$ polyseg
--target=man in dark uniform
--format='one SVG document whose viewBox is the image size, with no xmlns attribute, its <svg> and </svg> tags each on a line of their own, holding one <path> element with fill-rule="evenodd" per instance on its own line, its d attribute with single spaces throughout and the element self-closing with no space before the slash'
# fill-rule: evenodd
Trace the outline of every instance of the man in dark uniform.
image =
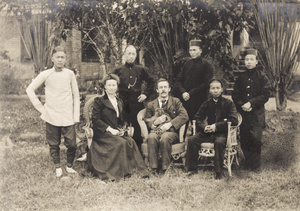
<svg viewBox="0 0 300 211">
<path fill-rule="evenodd" d="M 151 94 L 154 91 L 155 81 L 151 75 L 150 75 L 145 67 L 139 65 L 135 65 L 134 63 L 137 55 L 135 47 L 131 45 L 126 47 L 125 53 L 126 63 L 123 65 L 115 69 L 114 73 L 119 76 L 120 80 L 119 89 L 119 97 L 123 100 L 124 106 L 124 111 L 127 117 L 128 124 L 131 124 L 134 128 L 134 133 L 133 137 L 140 149 L 142 142 L 141 133 L 139 125 L 137 121 L 137 116 L 138 112 L 144 108 L 144 104 L 143 103 Z M 144 80 L 147 84 L 147 87 L 144 91 L 140 88 Z"/>
<path fill-rule="evenodd" d="M 265 125 L 265 111 L 264 104 L 269 100 L 271 86 L 267 77 L 265 74 L 256 68 L 257 62 L 257 50 L 253 49 L 249 49 L 245 51 L 245 63 L 247 70 L 239 76 L 235 83 L 234 90 L 232 94 L 232 98 L 238 110 L 241 114 L 243 118 L 242 123 L 240 127 L 240 137 L 241 147 L 245 157 L 244 169 L 255 170 L 260 167 L 261 151 L 261 147 L 262 129 Z"/>
<path fill-rule="evenodd" d="M 185 167 L 189 171 L 189 174 L 193 174 L 197 172 L 198 151 L 201 147 L 201 143 L 206 142 L 210 142 L 214 143 L 215 156 L 214 157 L 214 166 L 216 174 L 216 179 L 221 179 L 222 175 L 223 164 L 227 138 L 227 128 L 228 130 L 227 122 L 231 122 L 233 126 L 237 125 L 238 121 L 236 108 L 234 104 L 231 100 L 222 97 L 223 85 L 221 81 L 214 78 L 210 83 L 210 87 L 209 92 L 211 93 L 212 97 L 205 101 L 200 107 L 195 117 L 197 126 L 197 134 L 193 136 L 189 137 L 187 146 Z"/>
<path fill-rule="evenodd" d="M 190 45 L 189 50 L 190 55 L 191 59 L 184 64 L 183 69 L 179 75 L 175 85 L 176 92 L 180 95 L 177 97 L 179 97 L 188 113 L 190 122 L 193 119 L 201 104 L 207 99 L 208 95 L 209 82 L 213 76 L 214 69 L 213 65 L 206 60 L 201 57 L 202 52 L 201 45 L 201 40 L 191 40 L 189 44 Z"/>
</svg>

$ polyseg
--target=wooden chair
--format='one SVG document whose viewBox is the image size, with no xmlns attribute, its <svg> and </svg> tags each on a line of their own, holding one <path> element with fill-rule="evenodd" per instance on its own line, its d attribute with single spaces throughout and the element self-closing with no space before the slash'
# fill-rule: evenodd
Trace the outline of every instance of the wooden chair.
<svg viewBox="0 0 300 211">
<path fill-rule="evenodd" d="M 231 122 L 228 122 L 228 128 L 227 141 L 224 158 L 224 167 L 228 169 L 229 176 L 232 176 L 231 166 L 235 160 L 237 166 L 239 166 L 238 155 L 237 151 L 238 141 L 238 135 L 239 127 L 242 122 L 242 117 L 238 112 L 238 122 L 237 126 L 231 126 Z M 199 154 L 198 160 L 202 159 L 200 158 L 205 158 L 205 164 L 199 166 L 201 166 L 213 165 L 213 163 L 207 164 L 206 162 L 207 158 L 211 158 L 215 156 L 214 143 L 206 142 L 205 142 L 201 144 L 201 148 L 199 151 L 198 156 Z"/>
<path fill-rule="evenodd" d="M 184 139 L 185 123 L 179 130 L 179 143 L 175 144 L 172 145 L 172 150 L 171 155 L 174 161 L 176 161 L 182 158 L 182 163 L 179 163 L 179 165 L 184 165 L 185 163 L 185 150 L 186 152 Z M 149 133 L 148 130 L 147 126 L 144 120 L 146 109 L 143 109 L 138 113 L 137 118 L 139 124 L 141 129 L 141 135 L 143 139 L 143 142 L 141 147 L 143 155 L 145 158 L 145 163 L 148 164 L 148 152 L 147 145 L 146 141 Z"/>
</svg>

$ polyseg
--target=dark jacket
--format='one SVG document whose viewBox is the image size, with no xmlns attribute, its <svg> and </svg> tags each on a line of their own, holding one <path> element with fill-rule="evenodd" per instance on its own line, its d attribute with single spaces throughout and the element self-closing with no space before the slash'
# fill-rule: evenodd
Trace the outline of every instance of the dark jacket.
<svg viewBox="0 0 300 211">
<path fill-rule="evenodd" d="M 200 106 L 207 99 L 208 95 L 209 81 L 213 78 L 214 67 L 206 60 L 199 57 L 195 59 L 191 59 L 184 64 L 183 69 L 179 75 L 176 81 L 175 86 L 175 91 L 180 99 L 183 103 L 189 114 L 190 118 L 193 118 Z M 191 98 L 186 102 L 182 99 L 182 95 L 184 92 L 188 92 Z"/>
<path fill-rule="evenodd" d="M 166 113 L 170 116 L 171 120 L 170 121 L 176 132 L 180 127 L 188 121 L 188 116 L 187 112 L 178 98 L 173 97 L 169 96 L 167 104 L 167 109 L 166 107 L 165 113 Z M 155 99 L 147 104 L 146 109 L 145 118 L 150 118 L 154 116 L 155 114 L 156 109 L 159 108 L 159 104 L 158 99 Z M 150 129 L 154 121 L 150 121 L 152 122 L 148 122 L 148 126 Z"/>
<path fill-rule="evenodd" d="M 258 125 L 263 127 L 265 123 L 265 111 L 264 104 L 269 100 L 271 85 L 266 75 L 262 72 L 255 68 L 251 70 L 247 70 L 239 76 L 235 83 L 234 90 L 232 94 L 232 98 L 236 106 L 238 111 L 242 114 L 243 118 L 243 123 L 244 125 L 247 121 L 251 121 L 247 123 L 254 126 Z M 252 107 L 252 111 L 248 112 L 243 111 L 241 106 L 248 102 L 250 102 Z"/>
<path fill-rule="evenodd" d="M 108 98 L 106 94 L 104 96 L 95 98 L 92 113 L 92 119 L 93 129 L 95 136 L 96 137 L 106 132 L 106 130 L 109 126 L 115 129 L 117 129 L 123 126 L 124 125 L 123 108 L 122 101 L 121 99 L 117 97 L 117 101 L 119 112 L 119 118 L 117 118 L 117 114 L 113 106 Z"/>
<path fill-rule="evenodd" d="M 233 126 L 237 125 L 238 121 L 237 111 L 235 106 L 233 102 L 232 101 L 221 96 L 217 102 L 216 102 L 211 98 L 205 101 L 201 106 L 195 116 L 195 118 L 197 125 L 196 124 L 198 133 L 199 132 L 203 132 L 204 134 L 204 128 L 208 125 L 216 124 L 216 132 L 214 132 L 218 134 L 222 133 L 226 133 L 228 128 L 227 126 L 227 122 L 231 122 Z"/>
<path fill-rule="evenodd" d="M 153 78 L 149 73 L 145 67 L 138 65 L 125 63 L 125 64 L 118 67 L 114 70 L 114 73 L 119 76 L 120 80 L 119 89 L 120 98 L 126 103 L 127 101 L 131 104 L 133 103 L 138 104 L 138 100 L 137 99 L 140 94 L 145 94 L 148 99 L 151 94 L 152 94 L 154 90 L 155 82 Z M 140 89 L 144 80 L 147 84 L 147 88 L 144 90 Z"/>
</svg>

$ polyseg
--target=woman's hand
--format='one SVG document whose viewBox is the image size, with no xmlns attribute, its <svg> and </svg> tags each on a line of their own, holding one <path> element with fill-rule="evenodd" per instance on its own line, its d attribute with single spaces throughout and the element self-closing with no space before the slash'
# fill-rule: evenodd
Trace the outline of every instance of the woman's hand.
<svg viewBox="0 0 300 211">
<path fill-rule="evenodd" d="M 107 131 L 114 135 L 118 135 L 120 131 L 116 129 L 114 129 L 110 127 L 109 128 L 108 126 Z"/>
</svg>

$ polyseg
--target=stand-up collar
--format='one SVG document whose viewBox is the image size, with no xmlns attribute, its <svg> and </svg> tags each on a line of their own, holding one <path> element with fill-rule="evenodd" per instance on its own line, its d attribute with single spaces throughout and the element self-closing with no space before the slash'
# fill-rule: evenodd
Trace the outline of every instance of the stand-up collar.
<svg viewBox="0 0 300 211">
<path fill-rule="evenodd" d="M 134 63 L 127 63 L 126 61 L 125 66 L 129 67 L 133 67 L 134 65 Z"/>
</svg>

